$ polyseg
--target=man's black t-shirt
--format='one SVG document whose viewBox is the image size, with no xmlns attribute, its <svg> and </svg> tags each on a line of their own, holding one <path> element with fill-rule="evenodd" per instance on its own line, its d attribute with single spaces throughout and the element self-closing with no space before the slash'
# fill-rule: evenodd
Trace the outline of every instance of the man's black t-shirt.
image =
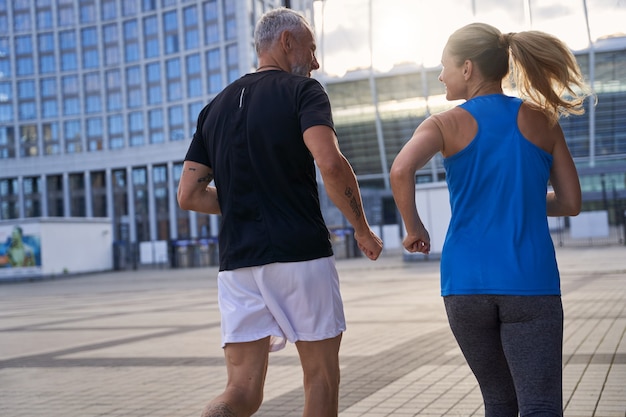
<svg viewBox="0 0 626 417">
<path fill-rule="evenodd" d="M 333 255 L 329 235 L 321 213 L 313 158 L 303 140 L 303 132 L 312 126 L 325 125 L 334 128 L 329 100 L 321 85 L 314 79 L 272 70 L 245 75 L 227 87 L 200 113 L 196 131 L 185 159 L 208 166 L 213 169 L 222 216 L 219 236 L 220 270 L 229 270 L 278 262 L 290 262 L 310 260 Z"/>
</svg>

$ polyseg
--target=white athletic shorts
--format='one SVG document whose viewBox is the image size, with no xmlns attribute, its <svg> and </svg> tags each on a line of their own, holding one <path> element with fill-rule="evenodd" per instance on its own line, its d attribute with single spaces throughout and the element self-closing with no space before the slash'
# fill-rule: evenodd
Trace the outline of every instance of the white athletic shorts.
<svg viewBox="0 0 626 417">
<path fill-rule="evenodd" d="M 309 261 L 271 264 L 218 272 L 218 297 L 221 316 L 222 348 L 229 343 L 248 342 L 257 340 L 270 336 L 270 351 L 276 351 L 284 348 L 287 340 L 293 343 L 297 341 L 317 341 L 332 338 L 345 331 L 346 325 L 334 256 Z"/>
</svg>

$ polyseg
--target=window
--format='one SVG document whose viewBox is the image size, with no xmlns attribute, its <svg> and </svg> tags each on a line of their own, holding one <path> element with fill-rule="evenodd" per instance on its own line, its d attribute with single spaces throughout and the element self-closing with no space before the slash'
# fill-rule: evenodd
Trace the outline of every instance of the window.
<svg viewBox="0 0 626 417">
<path fill-rule="evenodd" d="M 158 63 L 151 63 L 153 64 L 148 64 L 146 67 L 147 78 L 148 82 L 159 82 L 161 77 L 160 72 L 160 64 Z"/>
<path fill-rule="evenodd" d="M 157 4 L 157 0 L 141 0 L 142 4 L 142 9 L 144 12 L 149 11 L 156 10 Z"/>
<path fill-rule="evenodd" d="M 20 156 L 25 157 L 33 157 L 39 155 L 38 139 L 37 126 L 33 124 L 28 124 L 20 126 Z"/>
<path fill-rule="evenodd" d="M 124 22 L 123 26 L 124 38 L 124 46 L 125 58 L 126 62 L 133 62 L 139 59 L 138 29 L 138 24 L 136 20 L 131 20 Z"/>
<path fill-rule="evenodd" d="M 181 99 L 182 97 L 182 93 L 181 82 L 177 80 L 178 81 L 174 81 L 168 82 L 167 86 L 168 92 L 168 100 L 171 101 L 176 101 Z"/>
<path fill-rule="evenodd" d="M 64 115 L 68 116 L 71 115 L 76 115 L 80 114 L 80 102 L 78 98 L 74 97 L 70 98 L 68 98 L 64 99 L 63 103 L 64 109 Z"/>
<path fill-rule="evenodd" d="M 176 31 L 177 31 L 178 27 L 177 18 L 177 12 L 175 11 L 170 11 L 172 12 L 167 12 L 163 14 L 163 27 L 165 32 Z"/>
<path fill-rule="evenodd" d="M 23 102 L 19 103 L 19 119 L 22 120 L 30 120 L 35 119 L 37 114 L 36 111 L 35 103 L 33 102 Z"/>
<path fill-rule="evenodd" d="M 58 6 L 58 26 L 74 26 L 76 22 L 75 14 L 72 5 Z"/>
<path fill-rule="evenodd" d="M 103 20 L 109 20 L 117 18 L 117 14 L 116 1 L 112 0 L 103 0 L 102 3 L 101 7 L 102 13 L 101 15 Z"/>
<path fill-rule="evenodd" d="M 8 122 L 12 121 L 14 117 L 13 112 L 13 108 L 11 105 L 5 104 L 0 104 L 0 121 L 4 122 Z"/>
<path fill-rule="evenodd" d="M 221 57 L 219 49 L 213 49 L 207 52 L 208 85 L 208 94 L 216 94 L 221 91 L 222 87 L 221 64 Z"/>
<path fill-rule="evenodd" d="M 63 217 L 64 213 L 63 190 L 63 179 L 61 175 L 51 175 L 46 177 L 46 187 L 48 216 L 55 217 Z"/>
<path fill-rule="evenodd" d="M 61 50 L 73 49 L 77 47 L 76 40 L 76 36 L 74 32 L 72 31 L 65 31 L 59 33 L 59 45 Z"/>
<path fill-rule="evenodd" d="M 19 217 L 18 200 L 19 195 L 17 179 L 13 178 L 5 179 L 0 180 L 0 194 L 1 198 L 0 213 L 0 219 L 11 219 Z"/>
<path fill-rule="evenodd" d="M 228 40 L 236 39 L 237 32 L 236 19 L 236 13 L 235 2 L 225 1 L 224 4 L 224 21 L 225 39 Z"/>
<path fill-rule="evenodd" d="M 93 217 L 107 217 L 107 203 L 106 174 L 104 171 L 90 172 L 91 184 L 92 212 Z"/>
<path fill-rule="evenodd" d="M 85 183 L 84 174 L 80 173 L 74 174 L 69 174 L 69 183 L 70 205 L 70 215 L 74 217 L 85 217 L 86 215 Z"/>
<path fill-rule="evenodd" d="M 198 24 L 197 12 L 197 8 L 194 4 L 194 6 L 190 6 L 185 8 L 183 11 L 184 26 L 187 28 L 188 27 L 196 27 Z"/>
<path fill-rule="evenodd" d="M 148 39 L 145 40 L 145 57 L 148 58 L 153 58 L 159 56 L 159 44 L 157 36 L 152 38 Z"/>
<path fill-rule="evenodd" d="M 140 85 L 141 81 L 141 77 L 140 68 L 139 66 L 135 66 L 131 67 L 128 67 L 126 73 L 126 79 L 128 87 L 132 86 L 136 86 Z"/>
<path fill-rule="evenodd" d="M 112 115 L 114 116 L 109 116 L 108 123 L 108 129 L 109 133 L 115 135 L 122 134 L 124 130 L 124 126 L 123 119 L 121 115 Z"/>
<path fill-rule="evenodd" d="M 61 70 L 64 71 L 72 71 L 77 69 L 77 56 L 75 52 L 62 52 L 61 55 Z"/>
<path fill-rule="evenodd" d="M 41 210 L 41 193 L 42 189 L 41 182 L 41 177 L 25 177 L 22 181 L 24 202 L 24 217 L 39 217 L 42 215 Z"/>
<path fill-rule="evenodd" d="M 174 141 L 181 140 L 185 139 L 184 126 L 183 106 L 173 106 L 168 109 L 168 113 L 170 133 L 170 139 Z"/>
<path fill-rule="evenodd" d="M 111 70 L 106 71 L 106 79 L 107 89 L 110 90 L 116 90 L 121 88 L 121 75 L 119 70 L 115 69 Z"/>
<path fill-rule="evenodd" d="M 129 114 L 129 127 L 131 132 L 133 132 L 142 131 L 144 127 L 143 122 L 143 114 L 140 112 L 133 112 Z"/>
<path fill-rule="evenodd" d="M 143 20 L 144 44 L 145 48 L 144 49 L 145 57 L 150 58 L 159 56 L 158 22 L 156 16 L 150 16 Z"/>
<path fill-rule="evenodd" d="M 196 6 L 188 6 L 183 11 L 184 26 L 185 46 L 187 50 L 199 48 L 199 41 L 200 35 L 198 27 L 197 8 Z"/>
<path fill-rule="evenodd" d="M 125 40 L 130 40 L 137 39 L 138 37 L 138 24 L 136 20 L 130 20 L 125 22 L 124 23 L 124 36 Z"/>
<path fill-rule="evenodd" d="M 48 29 L 52 28 L 53 24 L 52 21 L 53 19 L 51 10 L 39 10 L 41 11 L 37 11 L 37 27 L 39 30 Z"/>
<path fill-rule="evenodd" d="M 151 110 L 149 113 L 149 124 L 151 129 L 158 129 L 163 127 L 163 111 L 160 109 L 154 109 L 156 110 Z"/>
<path fill-rule="evenodd" d="M 116 43 L 119 39 L 119 34 L 118 29 L 116 24 L 110 24 L 103 26 L 102 33 L 103 31 L 103 39 L 106 45 L 107 44 Z"/>
<path fill-rule="evenodd" d="M 81 35 L 82 43 L 83 48 L 97 46 L 98 42 L 97 29 L 94 27 L 89 27 L 91 28 L 86 28 L 81 31 Z"/>
<path fill-rule="evenodd" d="M 161 79 L 161 71 L 159 63 L 153 63 L 146 66 L 147 80 L 147 84 L 148 104 L 158 104 L 162 102 Z"/>
<path fill-rule="evenodd" d="M 48 118 L 57 117 L 58 115 L 58 108 L 57 104 L 56 99 L 44 99 L 46 100 L 42 100 L 42 117 L 44 118 Z"/>
<path fill-rule="evenodd" d="M 152 174 L 154 192 L 155 202 L 155 214 L 157 225 L 157 234 L 156 238 L 160 240 L 169 240 L 169 212 L 168 189 L 168 183 L 167 166 L 163 165 L 158 165 L 153 167 Z"/>
<path fill-rule="evenodd" d="M 138 13 L 139 9 L 138 4 L 138 0 L 125 0 L 121 2 L 122 4 L 122 12 L 123 16 L 130 16 L 135 15 Z"/>
<path fill-rule="evenodd" d="M 15 131 L 13 127 L 0 126 L 0 159 L 15 158 Z"/>
<path fill-rule="evenodd" d="M 189 78 L 187 81 L 187 96 L 190 97 L 194 97 L 201 96 L 202 94 L 202 81 L 199 77 L 197 78 Z"/>
<path fill-rule="evenodd" d="M 100 96 L 96 94 L 90 94 L 92 95 L 87 95 L 86 100 L 86 112 L 89 113 L 94 113 L 99 112 L 102 110 Z"/>
<path fill-rule="evenodd" d="M 199 47 L 199 31 L 195 28 L 189 28 L 191 29 L 186 29 L 184 33 L 185 35 L 185 47 L 187 50 L 196 49 Z"/>
<path fill-rule="evenodd" d="M 127 94 L 127 104 L 129 108 L 136 108 L 142 106 L 142 98 L 141 89 L 136 88 L 136 89 L 129 90 Z"/>
<path fill-rule="evenodd" d="M 83 68 L 99 68 L 99 56 L 97 47 L 98 41 L 97 30 L 94 26 L 89 28 L 86 28 L 81 31 L 81 37 L 83 49 Z"/>
<path fill-rule="evenodd" d="M 31 30 L 31 22 L 30 15 L 27 11 L 26 13 L 22 12 L 15 12 L 14 15 L 14 31 L 19 32 L 27 31 Z"/>
<path fill-rule="evenodd" d="M 30 36 L 16 36 L 15 41 L 16 55 L 33 54 L 33 48 L 32 41 Z"/>
<path fill-rule="evenodd" d="M 27 80 L 23 81 L 19 81 L 17 85 L 18 89 L 18 99 L 31 99 L 35 97 L 35 84 L 34 80 Z"/>
<path fill-rule="evenodd" d="M 84 85 L 85 91 L 92 92 L 100 92 L 101 88 L 100 81 L 100 76 L 98 72 L 93 72 L 84 75 Z"/>
<path fill-rule="evenodd" d="M 217 0 L 210 0 L 205 2 L 203 6 L 204 12 L 204 18 L 205 38 L 205 44 L 210 45 L 219 42 L 219 28 L 218 15 Z"/>
<path fill-rule="evenodd" d="M 34 74 L 34 67 L 33 58 L 31 57 L 22 57 L 17 59 L 17 75 L 23 76 L 30 75 Z"/>
<path fill-rule="evenodd" d="M 144 28 L 144 36 L 147 37 L 154 36 L 158 36 L 158 24 L 156 16 L 149 16 L 151 17 L 144 18 L 143 24 Z"/>
<path fill-rule="evenodd" d="M 148 190 L 147 183 L 147 169 L 143 167 L 141 168 L 134 168 L 132 171 L 133 195 L 135 211 L 136 215 L 134 220 L 136 225 L 137 239 L 139 241 L 150 241 L 149 212 Z"/>
<path fill-rule="evenodd" d="M 54 50 L 54 38 L 52 33 L 45 33 L 47 34 L 42 34 L 38 36 L 38 49 L 40 53 L 51 52 L 55 51 Z"/>
<path fill-rule="evenodd" d="M 129 114 L 130 143 L 130 146 L 142 146 L 144 143 L 144 131 L 143 114 L 140 112 L 134 112 Z"/>
<path fill-rule="evenodd" d="M 44 153 L 47 155 L 56 155 L 60 154 L 61 150 L 60 144 L 59 125 L 53 122 L 54 123 L 44 123 L 42 126 Z"/>
<path fill-rule="evenodd" d="M 10 102 L 13 96 L 12 92 L 11 83 L 9 82 L 0 82 L 0 102 Z"/>
<path fill-rule="evenodd" d="M 102 118 L 88 118 L 87 121 L 87 132 L 88 150 L 93 152 L 94 151 L 99 151 L 103 149 L 103 135 Z"/>
<path fill-rule="evenodd" d="M 138 60 L 139 58 L 139 45 L 135 42 L 131 42 L 126 44 L 125 45 L 125 58 L 126 62 L 133 62 Z"/>
<path fill-rule="evenodd" d="M 235 44 L 226 47 L 227 72 L 228 76 L 228 83 L 235 81 L 240 75 L 239 69 L 238 48 L 236 44 Z"/>
<path fill-rule="evenodd" d="M 122 96 L 120 92 L 110 92 L 107 96 L 107 110 L 110 111 L 117 111 L 122 109 Z"/>
<path fill-rule="evenodd" d="M 54 73 L 56 70 L 55 60 L 54 55 L 50 54 L 48 55 L 40 55 L 39 59 L 40 65 L 39 71 L 43 74 L 48 73 Z"/>
<path fill-rule="evenodd" d="M 96 18 L 96 9 L 94 4 L 81 4 L 80 9 L 80 19 L 81 23 L 91 23 L 95 22 Z"/>
<path fill-rule="evenodd" d="M 168 81 L 176 78 L 180 78 L 181 75 L 180 60 L 177 58 L 173 59 L 171 59 L 166 62 L 167 77 Z"/>
<path fill-rule="evenodd" d="M 162 90 L 160 85 L 153 85 L 155 86 L 150 86 L 148 89 L 148 104 L 152 105 L 156 104 L 160 104 L 162 101 Z"/>
<path fill-rule="evenodd" d="M 166 54 L 174 53 L 179 51 L 180 47 L 179 48 L 178 18 L 177 11 L 172 11 L 164 14 L 163 17 L 164 37 L 165 45 L 164 44 Z"/>
<path fill-rule="evenodd" d="M 79 92 L 78 87 L 78 77 L 74 75 L 69 75 L 71 76 L 64 76 L 62 79 L 62 87 L 64 95 L 76 94 L 76 96 Z"/>
<path fill-rule="evenodd" d="M 186 57 L 186 63 L 187 75 L 199 75 L 201 72 L 201 66 L 200 55 L 198 54 L 194 54 Z"/>
<path fill-rule="evenodd" d="M 65 141 L 66 153 L 78 153 L 82 152 L 82 143 L 81 128 L 81 124 L 79 120 L 73 120 L 64 122 L 64 131 Z"/>
</svg>

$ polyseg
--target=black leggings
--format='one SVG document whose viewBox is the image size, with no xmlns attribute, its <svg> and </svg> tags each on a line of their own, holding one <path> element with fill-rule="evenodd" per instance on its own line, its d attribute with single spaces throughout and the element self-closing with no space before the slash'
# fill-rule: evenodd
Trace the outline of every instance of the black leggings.
<svg viewBox="0 0 626 417">
<path fill-rule="evenodd" d="M 477 379 L 483 396 L 486 417 L 517 417 L 519 412 L 521 417 L 562 417 L 562 366 L 563 310 L 560 296 L 519 296 L 459 295 L 444 297 L 445 308 L 452 331 L 470 367 Z"/>
</svg>

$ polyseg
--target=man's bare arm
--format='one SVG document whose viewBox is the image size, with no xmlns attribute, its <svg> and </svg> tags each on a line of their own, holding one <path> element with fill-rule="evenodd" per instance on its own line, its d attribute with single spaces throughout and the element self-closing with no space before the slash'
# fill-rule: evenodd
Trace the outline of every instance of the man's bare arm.
<svg viewBox="0 0 626 417">
<path fill-rule="evenodd" d="M 214 178 L 212 169 L 207 166 L 191 161 L 185 161 L 183 167 L 179 183 L 177 197 L 179 205 L 182 209 L 194 211 L 207 214 L 221 214 L 216 188 L 209 185 Z"/>
<path fill-rule="evenodd" d="M 334 131 L 330 127 L 321 125 L 311 127 L 304 132 L 304 140 L 307 147 L 313 156 L 322 176 L 325 188 L 330 198 L 348 220 L 355 230 L 355 238 L 360 249 L 371 259 L 377 259 L 382 250 L 382 241 L 370 228 L 363 209 L 360 191 L 356 178 L 351 166 L 339 149 Z"/>
</svg>

